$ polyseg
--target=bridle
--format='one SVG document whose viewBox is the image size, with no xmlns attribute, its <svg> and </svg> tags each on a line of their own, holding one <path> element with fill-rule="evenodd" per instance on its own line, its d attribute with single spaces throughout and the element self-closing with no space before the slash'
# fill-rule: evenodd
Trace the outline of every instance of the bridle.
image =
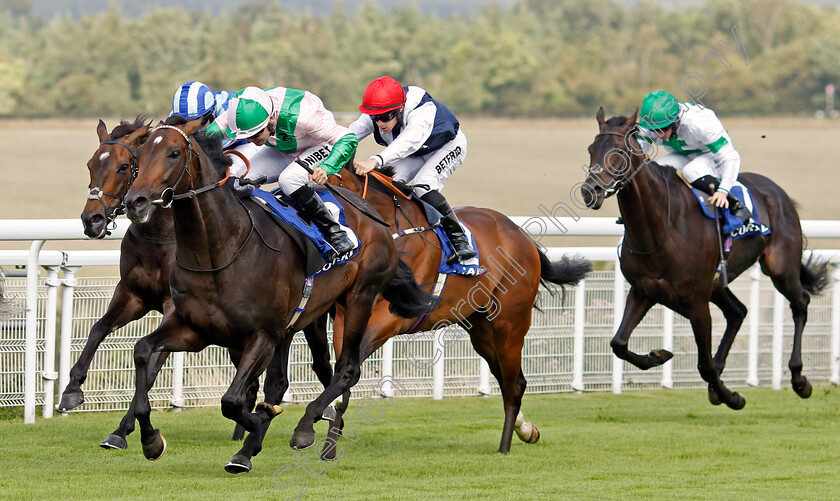
<svg viewBox="0 0 840 501">
<path fill-rule="evenodd" d="M 609 185 L 604 187 L 605 193 L 605 198 L 607 198 L 618 193 L 623 188 L 629 184 L 632 180 L 648 162 L 647 161 L 643 161 L 639 168 L 626 177 L 612 177 L 612 181 Z M 626 139 L 628 135 L 617 132 L 607 131 L 598 133 L 595 137 L 604 136 L 617 136 Z M 589 173 L 591 174 L 599 171 L 595 170 L 604 168 L 597 164 L 594 166 L 590 166 Z"/>
<path fill-rule="evenodd" d="M 189 190 L 180 194 L 175 194 L 175 190 L 184 178 L 186 174 L 192 180 L 192 176 L 189 172 L 189 167 L 191 163 L 193 154 L 193 147 L 191 138 L 179 128 L 175 126 L 162 124 L 156 127 L 152 133 L 160 129 L 171 129 L 177 131 L 185 140 L 187 144 L 188 154 L 182 171 L 179 177 L 173 185 L 164 189 L 159 199 L 150 202 L 155 205 L 159 205 L 165 208 L 170 208 L 173 201 L 188 198 L 192 198 L 199 194 L 206 192 L 224 185 L 230 177 L 229 167 L 226 176 L 218 182 L 207 185 L 201 188 Z"/>
<path fill-rule="evenodd" d="M 131 187 L 138 175 L 138 156 L 136 151 L 127 144 L 118 140 L 103 141 L 99 145 L 100 149 L 104 145 L 113 144 L 123 146 L 131 153 L 132 157 L 130 168 L 130 178 L 122 195 L 117 195 L 103 191 L 98 187 L 92 187 L 87 197 L 88 200 L 96 200 L 101 204 L 106 217 L 106 229 L 111 225 L 113 230 L 116 226 L 114 222 L 117 216 L 125 214 L 126 210 L 124 199 L 126 194 Z M 113 211 L 109 212 L 102 199 L 104 195 L 115 199 L 120 202 Z M 111 232 L 106 230 L 104 236 Z"/>
<path fill-rule="evenodd" d="M 667 207 L 666 216 L 666 226 L 663 237 L 653 250 L 649 251 L 639 251 L 632 249 L 622 241 L 622 246 L 628 250 L 631 254 L 644 255 L 650 255 L 655 253 L 661 249 L 667 239 L 667 234 L 671 224 L 670 214 L 671 208 L 670 185 L 667 178 L 665 178 Z M 624 178 L 619 178 L 613 177 L 609 186 L 605 187 L 605 198 L 615 194 L 630 183 L 635 176 L 651 161 L 646 157 L 639 167 L 628 176 Z M 611 131 L 597 133 L 595 137 L 604 136 L 618 136 L 623 138 L 627 138 L 628 134 L 623 134 Z M 630 135 L 631 137 L 635 135 L 635 129 Z M 590 174 L 593 173 L 593 167 L 590 167 Z M 603 168 L 601 167 L 596 164 L 597 168 Z"/>
</svg>

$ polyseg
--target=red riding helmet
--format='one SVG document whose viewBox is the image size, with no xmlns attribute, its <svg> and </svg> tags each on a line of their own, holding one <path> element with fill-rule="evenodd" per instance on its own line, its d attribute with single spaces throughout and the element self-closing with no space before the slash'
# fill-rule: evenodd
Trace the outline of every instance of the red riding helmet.
<svg viewBox="0 0 840 501">
<path fill-rule="evenodd" d="M 406 101 L 406 95 L 402 86 L 395 80 L 389 76 L 383 76 L 372 81 L 367 87 L 363 95 L 362 104 L 358 107 L 362 113 L 370 115 L 379 115 L 400 108 Z"/>
</svg>

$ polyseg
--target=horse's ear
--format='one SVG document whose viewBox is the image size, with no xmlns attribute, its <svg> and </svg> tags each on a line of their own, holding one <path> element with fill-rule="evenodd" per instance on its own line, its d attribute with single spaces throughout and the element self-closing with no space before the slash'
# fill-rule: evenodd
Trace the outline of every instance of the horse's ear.
<svg viewBox="0 0 840 501">
<path fill-rule="evenodd" d="M 195 131 L 197 129 L 201 126 L 202 122 L 201 118 L 188 122 L 184 125 L 182 129 L 187 136 L 191 136 Z"/>
<path fill-rule="evenodd" d="M 599 107 L 599 109 L 596 115 L 596 119 L 600 127 L 604 127 L 603 126 L 605 122 L 605 111 L 603 107 Z"/>
<path fill-rule="evenodd" d="M 141 139 L 142 139 L 147 135 L 149 131 L 149 127 L 144 126 L 129 135 L 125 140 L 126 144 L 133 146 L 140 143 Z"/>
<path fill-rule="evenodd" d="M 628 127 L 632 127 L 637 124 L 637 120 L 639 111 L 638 106 L 635 110 L 634 114 L 626 120 L 625 125 Z"/>
<path fill-rule="evenodd" d="M 101 143 L 109 139 L 108 131 L 104 122 L 100 119 L 96 129 L 97 134 Z"/>
</svg>

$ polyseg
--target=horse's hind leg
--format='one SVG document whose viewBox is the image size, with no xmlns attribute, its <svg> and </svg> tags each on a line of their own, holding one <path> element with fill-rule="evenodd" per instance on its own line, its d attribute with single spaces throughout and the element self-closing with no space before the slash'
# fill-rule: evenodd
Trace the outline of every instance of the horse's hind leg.
<svg viewBox="0 0 840 501">
<path fill-rule="evenodd" d="M 734 340 L 747 314 L 747 309 L 728 288 L 719 288 L 714 290 L 711 298 L 711 302 L 718 306 L 723 313 L 726 320 L 726 327 L 719 346 L 714 358 L 714 364 L 719 376 L 721 375 L 725 367 L 725 363 Z M 718 398 L 717 394 L 710 385 L 708 389 L 708 394 L 710 402 L 715 405 L 720 405 L 721 401 Z"/>
<path fill-rule="evenodd" d="M 100 447 L 107 449 L 127 449 L 127 444 L 126 437 L 134 431 L 135 427 L 135 423 L 134 402 L 132 401 L 118 428 L 99 443 Z M 147 382 L 149 389 L 153 386 L 157 375 L 168 358 L 170 353 L 168 352 L 160 352 L 158 353 L 153 353 L 150 362 L 153 368 L 148 374 L 149 379 Z"/>
<path fill-rule="evenodd" d="M 84 396 L 81 387 L 85 380 L 94 355 L 102 341 L 113 331 L 146 314 L 149 310 L 138 296 L 133 294 L 120 282 L 117 286 L 106 313 L 92 327 L 80 357 L 71 369 L 69 374 L 70 378 L 66 387 L 63 391 L 58 410 L 62 412 L 71 410 L 84 403 Z"/>
<path fill-rule="evenodd" d="M 470 332 L 473 348 L 487 361 L 491 371 L 498 381 L 502 394 L 505 418 L 499 452 L 505 454 L 509 453 L 513 434 L 515 430 L 522 440 L 534 444 L 539 437 L 539 432 L 535 426 L 524 422 L 524 416 L 520 419 L 521 400 L 527 384 L 521 369 L 521 353 L 524 342 L 524 337 L 530 324 L 530 312 L 528 311 L 504 320 L 496 317 L 491 324 L 483 313 L 477 313 L 469 317 L 469 321 L 472 325 Z M 524 426 L 530 429 L 527 437 L 522 436 Z M 503 309 L 503 314 L 513 313 Z"/>
<path fill-rule="evenodd" d="M 799 270 L 797 266 L 796 274 L 790 273 L 783 275 L 771 275 L 771 279 L 779 292 L 788 299 L 792 313 L 794 326 L 793 345 L 789 365 L 792 386 L 795 392 L 802 398 L 810 398 L 812 387 L 806 376 L 802 375 L 803 364 L 801 356 L 802 336 L 807 319 L 808 306 L 810 302 L 810 294 L 802 288 L 799 278 Z"/>
<path fill-rule="evenodd" d="M 616 356 L 631 363 L 642 370 L 646 370 L 663 364 L 673 357 L 672 353 L 664 349 L 654 350 L 647 355 L 638 355 L 628 349 L 629 339 L 634 329 L 654 304 L 652 300 L 643 294 L 641 290 L 635 287 L 631 287 L 626 302 L 622 321 L 610 344 Z"/>
</svg>

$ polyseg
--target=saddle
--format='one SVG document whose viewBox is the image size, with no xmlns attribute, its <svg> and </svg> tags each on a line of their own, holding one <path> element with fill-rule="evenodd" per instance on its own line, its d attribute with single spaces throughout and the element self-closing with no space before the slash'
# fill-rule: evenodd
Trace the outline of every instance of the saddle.
<svg viewBox="0 0 840 501">
<path fill-rule="evenodd" d="M 334 215 L 338 211 L 338 221 L 351 240 L 356 244 L 353 250 L 332 260 L 328 258 L 332 250 L 321 232 L 308 220 L 304 220 L 290 204 L 291 200 L 283 195 L 276 196 L 270 192 L 259 189 L 255 189 L 251 194 L 251 199 L 267 212 L 277 224 L 283 228 L 295 242 L 304 254 L 305 260 L 304 270 L 307 277 L 318 275 L 336 266 L 344 263 L 357 254 L 361 246 L 360 240 L 346 222 L 342 205 L 329 191 L 317 191 L 323 201 Z"/>
</svg>

